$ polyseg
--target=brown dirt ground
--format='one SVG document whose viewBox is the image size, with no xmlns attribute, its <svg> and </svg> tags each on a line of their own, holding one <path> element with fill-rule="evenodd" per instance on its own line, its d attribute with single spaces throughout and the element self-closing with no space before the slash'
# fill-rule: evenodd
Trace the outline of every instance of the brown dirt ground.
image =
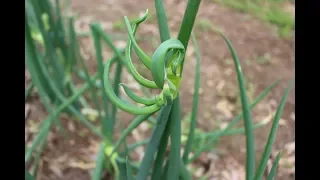
<svg viewBox="0 0 320 180">
<path fill-rule="evenodd" d="M 198 114 L 198 126 L 207 131 L 222 127 L 241 111 L 237 88 L 237 81 L 229 50 L 220 36 L 211 28 L 204 28 L 201 24 L 205 20 L 210 22 L 217 28 L 223 31 L 233 44 L 240 58 L 244 73 L 247 80 L 249 97 L 251 100 L 277 79 L 284 79 L 263 102 L 254 109 L 253 116 L 255 122 L 268 118 L 270 114 L 275 111 L 281 99 L 289 80 L 294 76 L 294 40 L 283 40 L 277 36 L 275 27 L 261 22 L 250 16 L 218 5 L 212 2 L 203 0 L 199 12 L 195 28 L 201 55 L 201 81 L 200 100 Z M 82 180 L 89 180 L 89 173 L 94 167 L 94 157 L 99 147 L 99 139 L 91 134 L 81 125 L 62 117 L 63 122 L 68 131 L 68 138 L 64 137 L 55 130 L 50 133 L 47 146 L 41 160 L 37 179 L 45 180 L 50 179 L 71 180 L 75 179 Z M 148 7 L 151 20 L 141 25 L 138 34 L 142 36 L 146 35 L 154 37 L 149 41 L 144 41 L 140 43 L 144 50 L 151 52 L 156 48 L 149 45 L 153 42 L 159 42 L 157 27 L 154 14 L 153 1 L 149 0 L 132 1 L 118 0 L 94 0 L 90 1 L 80 0 L 74 1 L 72 3 L 72 9 L 78 17 L 76 24 L 78 31 L 88 32 L 88 24 L 95 20 L 100 21 L 107 33 L 125 33 L 125 30 L 115 30 L 112 22 L 121 20 L 124 15 L 129 17 L 136 16 Z M 244 136 L 223 137 L 217 148 L 222 154 L 218 156 L 212 153 L 204 153 L 194 165 L 197 169 L 195 175 L 195 179 L 206 174 L 212 179 L 244 179 L 245 149 L 245 143 Z M 293 179 L 294 171 L 294 149 L 295 135 L 294 131 L 295 91 L 293 87 L 287 101 L 274 147 L 274 152 L 284 149 L 283 157 L 280 163 L 277 179 L 285 180 Z M 194 72 L 195 61 L 193 43 L 189 45 L 184 73 L 181 102 L 183 107 L 183 116 L 188 113 L 192 105 L 192 92 Z M 166 0 L 165 4 L 173 37 L 177 35 L 180 22 L 184 12 L 186 1 L 176 0 Z M 30 114 L 27 122 L 29 129 L 26 136 L 26 142 L 34 132 L 30 131 L 30 126 L 36 126 L 34 122 L 43 119 L 46 114 L 36 97 L 27 103 Z M 271 123 L 255 132 L 256 148 L 258 161 L 267 139 Z M 84 53 L 91 71 L 95 71 L 96 67 L 91 39 L 82 38 L 82 44 L 85 44 Z M 146 135 L 142 125 L 132 136 L 132 140 L 142 139 Z M 116 45 L 124 46 L 125 40 L 115 40 Z M 126 125 L 130 119 L 125 113 L 120 115 L 124 117 Z M 110 51 L 106 50 L 105 57 L 111 56 Z M 141 156 L 140 149 L 136 158 Z M 130 77 L 124 80 L 130 82 Z"/>
</svg>

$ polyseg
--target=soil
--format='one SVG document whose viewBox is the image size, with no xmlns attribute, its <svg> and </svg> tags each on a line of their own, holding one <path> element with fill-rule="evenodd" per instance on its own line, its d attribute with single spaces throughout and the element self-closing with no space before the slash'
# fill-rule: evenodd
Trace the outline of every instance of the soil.
<svg viewBox="0 0 320 180">
<path fill-rule="evenodd" d="M 222 38 L 213 30 L 217 28 L 224 32 L 232 43 L 240 59 L 248 88 L 248 96 L 251 101 L 266 88 L 278 79 L 283 80 L 271 92 L 253 111 L 252 115 L 255 123 L 270 118 L 270 114 L 275 111 L 290 80 L 294 75 L 294 39 L 283 39 L 277 36 L 276 27 L 262 22 L 251 16 L 217 4 L 211 1 L 203 0 L 198 15 L 194 31 L 196 34 L 201 56 L 201 81 L 200 98 L 198 114 L 198 127 L 206 131 L 222 128 L 226 124 L 241 111 L 240 101 L 237 88 L 238 84 L 230 52 Z M 88 132 L 85 127 L 62 116 L 63 123 L 67 130 L 67 138 L 62 135 L 55 129 L 50 133 L 47 145 L 40 161 L 38 180 L 56 179 L 65 180 L 90 180 L 89 172 L 93 169 L 95 155 L 99 148 L 99 139 Z M 136 17 L 148 8 L 150 14 L 154 14 L 154 5 L 152 0 L 133 0 L 129 1 L 121 0 L 93 0 L 89 1 L 83 0 L 72 0 L 72 11 L 77 16 L 76 25 L 79 31 L 88 32 L 90 22 L 99 21 L 102 25 L 106 33 L 123 33 L 124 39 L 114 41 L 119 46 L 125 45 L 126 29 L 116 29 L 112 22 L 122 21 L 123 16 Z M 245 165 L 245 139 L 243 135 L 237 135 L 222 138 L 217 148 L 219 154 L 211 152 L 204 153 L 194 164 L 196 168 L 195 179 L 208 174 L 209 179 L 244 179 Z M 271 158 L 273 160 L 279 150 L 284 150 L 276 179 L 283 180 L 293 179 L 294 174 L 295 110 L 295 90 L 294 85 L 288 98 L 282 117 L 273 149 L 275 153 Z M 181 88 L 181 100 L 183 116 L 192 110 L 192 98 L 195 70 L 194 46 L 190 41 L 184 71 L 183 84 Z M 187 1 L 175 0 L 166 0 L 165 4 L 172 37 L 177 35 Z M 143 41 L 139 43 L 144 50 L 148 52 L 154 51 L 155 47 L 149 45 L 159 43 L 159 38 L 156 19 L 154 15 L 150 15 L 150 21 L 143 23 L 137 34 L 141 37 L 145 36 L 154 37 L 151 41 Z M 27 102 L 29 114 L 27 124 L 29 128 L 33 122 L 38 122 L 46 116 L 44 109 L 38 99 L 34 97 Z M 267 125 L 255 131 L 256 160 L 259 160 L 270 131 L 271 121 Z M 96 64 L 91 40 L 87 38 L 81 38 L 84 54 L 91 71 L 96 71 Z M 148 134 L 142 125 L 131 137 L 132 141 L 143 139 Z M 204 29 L 203 20 L 210 22 L 214 27 Z M 131 117 L 121 112 L 126 125 Z M 111 52 L 106 48 L 104 53 L 105 57 L 111 56 Z M 138 148 L 135 159 L 141 158 L 141 152 Z M 35 133 L 28 131 L 28 137 Z M 107 175 L 104 179 L 109 179 Z"/>
</svg>

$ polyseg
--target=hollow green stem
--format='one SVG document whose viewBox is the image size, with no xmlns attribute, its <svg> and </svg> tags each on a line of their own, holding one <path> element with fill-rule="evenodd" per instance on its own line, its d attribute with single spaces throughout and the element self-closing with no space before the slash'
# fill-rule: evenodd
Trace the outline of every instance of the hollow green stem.
<svg viewBox="0 0 320 180">
<path fill-rule="evenodd" d="M 202 0 L 188 0 L 188 2 L 184 15 L 181 27 L 178 35 L 178 39 L 182 42 L 185 48 L 186 50 L 190 37 L 193 27 L 196 17 L 201 1 Z"/>
<path fill-rule="evenodd" d="M 202 0 L 188 0 L 187 6 L 185 11 L 181 26 L 180 27 L 179 33 L 178 35 L 178 39 L 181 41 L 185 48 L 185 52 L 187 49 L 187 48 L 190 37 L 193 27 L 198 11 L 201 1 Z M 183 70 L 183 66 L 181 67 L 181 71 Z M 183 65 L 183 61 L 182 64 Z"/>
</svg>

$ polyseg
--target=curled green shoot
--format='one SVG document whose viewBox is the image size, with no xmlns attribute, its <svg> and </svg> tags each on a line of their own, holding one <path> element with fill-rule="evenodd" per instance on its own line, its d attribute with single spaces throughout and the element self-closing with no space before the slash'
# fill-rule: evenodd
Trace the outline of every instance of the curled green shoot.
<svg viewBox="0 0 320 180">
<path fill-rule="evenodd" d="M 160 108 L 157 104 L 154 104 L 150 106 L 140 107 L 127 103 L 118 98 L 114 92 L 110 83 L 109 73 L 111 66 L 115 61 L 113 58 L 106 63 L 104 73 L 104 84 L 106 93 L 109 97 L 112 102 L 119 108 L 127 112 L 134 114 L 142 114 L 140 115 L 146 114 L 150 114 L 150 113 L 158 111 Z"/>
<path fill-rule="evenodd" d="M 131 55 L 131 48 L 133 40 L 131 40 L 132 38 L 128 40 L 126 48 L 126 57 L 127 65 L 128 69 L 133 76 L 136 81 L 140 84 L 146 87 L 155 89 L 157 86 L 154 82 L 144 78 L 145 77 L 141 76 L 135 68 L 132 62 Z M 130 23 L 126 15 L 124 18 L 126 26 L 128 30 L 129 37 L 134 36 L 139 25 L 139 24 L 145 20 L 147 16 L 147 11 L 146 14 L 140 18 L 136 20 L 133 26 L 133 30 L 132 31 Z M 144 52 L 140 51 L 142 50 L 140 49 L 135 51 L 139 57 L 143 57 L 139 59 L 141 60 L 145 65 L 147 61 L 149 65 L 151 62 L 151 61 L 148 56 L 143 56 L 140 54 Z"/>
<path fill-rule="evenodd" d="M 129 22 L 128 18 L 125 16 L 124 18 L 126 27 L 128 31 L 129 37 L 133 45 L 134 49 L 137 54 L 137 55 L 143 64 L 150 70 L 151 68 L 151 60 L 146 53 L 144 53 L 142 49 L 139 46 L 136 41 L 134 36 L 135 32 L 135 28 L 134 27 L 132 31 L 132 29 Z M 135 19 L 134 23 L 136 27 L 147 18 L 148 14 L 148 9 L 147 9 L 144 15 L 136 20 Z"/>
<path fill-rule="evenodd" d="M 151 114 L 159 110 L 161 107 L 172 104 L 174 99 L 177 97 L 181 79 L 181 69 L 185 53 L 185 49 L 182 43 L 177 39 L 169 39 L 160 44 L 152 56 L 152 58 L 150 58 L 143 52 L 134 39 L 135 34 L 140 23 L 146 20 L 148 13 L 148 9 L 144 15 L 134 21 L 132 27 L 127 17 L 123 17 L 128 31 L 128 36 L 129 36 L 126 48 L 126 62 L 128 69 L 136 81 L 143 87 L 154 89 L 162 89 L 161 93 L 153 97 L 140 97 L 133 92 L 130 88 L 123 84 L 120 84 L 123 88 L 126 94 L 136 103 L 144 104 L 146 106 L 142 107 L 127 103 L 118 98 L 114 92 L 110 84 L 109 75 L 110 67 L 113 62 L 107 62 L 105 67 L 104 76 L 104 84 L 106 93 L 112 102 L 119 108 L 132 114 L 141 115 Z M 153 81 L 146 79 L 141 75 L 137 71 L 132 63 L 131 52 L 132 45 L 139 59 L 147 68 L 151 70 Z M 168 58 L 169 52 L 173 55 Z"/>
<path fill-rule="evenodd" d="M 155 98 L 150 98 L 140 97 L 135 94 L 129 87 L 122 83 L 119 84 L 123 87 L 123 88 L 126 94 L 133 100 L 138 103 L 147 105 L 148 106 L 154 104 L 155 104 L 156 100 Z"/>
<path fill-rule="evenodd" d="M 152 57 L 151 72 L 155 82 L 159 88 L 163 88 L 164 82 L 165 81 L 170 81 L 170 78 L 171 79 L 175 81 L 173 82 L 171 81 L 173 83 L 176 85 L 180 85 L 181 73 L 180 71 L 177 75 L 176 71 L 181 64 L 183 60 L 185 52 L 185 50 L 183 44 L 177 39 L 173 39 L 173 38 L 165 41 L 157 48 Z M 176 52 L 166 63 L 166 56 L 170 50 L 175 50 Z M 179 78 L 177 79 L 172 79 L 171 77 L 174 76 Z M 171 75 L 169 78 L 167 74 Z M 164 69 L 161 68 L 163 67 Z"/>
</svg>

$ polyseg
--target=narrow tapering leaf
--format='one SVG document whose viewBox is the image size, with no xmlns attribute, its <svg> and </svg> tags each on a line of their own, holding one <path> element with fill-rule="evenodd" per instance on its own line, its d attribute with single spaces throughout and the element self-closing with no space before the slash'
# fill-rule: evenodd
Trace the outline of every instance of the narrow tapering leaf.
<svg viewBox="0 0 320 180">
<path fill-rule="evenodd" d="M 285 105 L 286 100 L 290 91 L 294 78 L 289 84 L 279 105 L 273 121 L 272 125 L 267 142 L 265 146 L 264 151 L 261 158 L 255 175 L 254 180 L 258 180 L 262 179 L 263 175 L 267 165 L 267 162 L 270 156 L 272 150 L 272 146 L 274 142 L 280 119 Z"/>
<path fill-rule="evenodd" d="M 184 152 L 183 157 L 183 161 L 185 164 L 188 160 L 189 154 L 191 150 L 192 145 L 194 138 L 195 131 L 197 123 L 197 114 L 199 98 L 200 78 L 200 54 L 197 42 L 194 34 L 192 33 L 191 35 L 195 49 L 196 58 L 195 77 L 194 91 L 193 98 L 192 111 L 191 115 L 191 119 L 188 137 Z"/>
<path fill-rule="evenodd" d="M 44 139 L 39 146 L 39 148 L 35 158 L 34 157 L 34 161 L 32 171 L 31 171 L 33 176 L 35 176 L 38 168 L 38 164 L 40 160 L 41 155 L 43 151 L 47 141 L 45 140 L 47 139 Z"/>
<path fill-rule="evenodd" d="M 93 37 L 95 50 L 97 63 L 98 65 L 98 72 L 101 83 L 102 82 L 104 81 L 103 73 L 104 75 L 104 69 L 103 60 L 101 43 L 100 39 L 101 37 L 99 33 L 91 26 L 91 29 Z M 108 99 L 109 99 L 106 93 L 103 93 L 103 103 L 104 107 L 105 117 L 101 119 L 100 119 L 102 126 L 102 130 L 106 138 L 112 139 L 110 132 L 114 131 L 113 130 L 114 125 L 114 121 L 111 119 L 109 119 L 109 107 Z M 104 92 L 105 92 L 104 86 L 102 88 L 103 92 Z"/>
<path fill-rule="evenodd" d="M 126 157 L 126 168 L 127 180 L 134 180 L 134 179 L 131 166 L 130 167 L 130 163 L 128 157 Z"/>
<path fill-rule="evenodd" d="M 96 93 L 94 84 L 90 78 L 89 72 L 86 65 L 84 61 L 84 59 L 81 55 L 80 48 L 76 38 L 76 34 L 73 23 L 74 22 L 74 18 L 73 17 L 69 19 L 69 33 L 71 41 L 75 43 L 74 44 L 76 52 L 76 58 L 79 59 L 80 63 L 82 67 L 83 71 L 82 71 L 84 76 L 83 76 L 86 81 L 89 85 L 90 87 L 90 91 L 92 98 L 94 104 L 96 109 L 98 110 L 98 113 L 99 119 L 102 119 L 101 113 L 101 109 Z"/>
<path fill-rule="evenodd" d="M 226 42 L 231 52 L 232 57 L 234 61 L 236 71 L 238 79 L 238 81 L 240 92 L 240 96 L 242 107 L 244 119 L 245 128 L 246 136 L 246 179 L 248 180 L 252 180 L 254 176 L 255 166 L 255 154 L 254 137 L 252 125 L 252 121 L 250 109 L 246 92 L 245 80 L 244 79 L 239 60 L 237 55 L 229 40 L 221 33 L 222 36 Z"/>
<path fill-rule="evenodd" d="M 267 177 L 267 180 L 274 180 L 274 179 L 276 175 L 277 169 L 281 155 L 281 153 L 279 152 L 276 157 L 276 158 L 273 163 L 272 167 Z"/>
</svg>

